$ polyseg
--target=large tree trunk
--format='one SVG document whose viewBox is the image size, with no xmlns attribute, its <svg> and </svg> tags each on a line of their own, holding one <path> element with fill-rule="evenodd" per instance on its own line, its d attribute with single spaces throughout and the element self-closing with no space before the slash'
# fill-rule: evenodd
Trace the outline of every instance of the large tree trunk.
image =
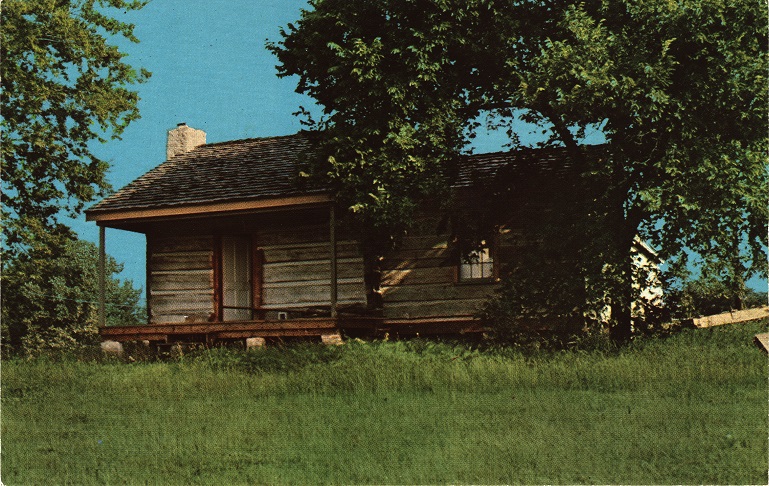
<svg viewBox="0 0 769 486">
<path fill-rule="evenodd" d="M 626 207 L 630 190 L 621 166 L 616 164 L 613 169 L 613 180 L 609 195 L 611 203 L 609 207 L 615 211 L 607 217 L 614 235 L 609 240 L 613 242 L 613 247 L 609 253 L 617 270 L 616 280 L 612 282 L 612 324 L 610 328 L 610 337 L 616 343 L 621 345 L 630 341 L 633 330 L 633 319 L 632 314 L 633 304 L 638 295 L 634 278 L 634 264 L 632 258 L 632 250 L 641 219 L 641 209 L 635 206 Z"/>
<path fill-rule="evenodd" d="M 632 306 L 634 298 L 633 279 L 633 266 L 631 258 L 632 237 L 629 244 L 623 244 L 622 240 L 618 246 L 619 259 L 625 258 L 619 262 L 621 269 L 618 283 L 618 287 L 615 291 L 615 301 L 612 306 L 613 323 L 610 328 L 610 336 L 613 342 L 617 344 L 624 344 L 630 341 L 632 334 Z"/>
</svg>

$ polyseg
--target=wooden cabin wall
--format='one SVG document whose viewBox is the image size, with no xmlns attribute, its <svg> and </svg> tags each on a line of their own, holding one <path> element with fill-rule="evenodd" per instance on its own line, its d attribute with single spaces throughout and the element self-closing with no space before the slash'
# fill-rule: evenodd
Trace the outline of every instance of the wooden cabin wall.
<svg viewBox="0 0 769 486">
<path fill-rule="evenodd" d="M 237 223 L 220 220 L 201 221 L 192 226 L 166 226 L 163 230 L 148 235 L 148 303 L 151 323 L 174 322 L 205 322 L 215 317 L 214 290 L 214 235 L 184 236 L 185 232 L 209 232 L 218 235 L 250 235 L 263 256 L 261 279 L 261 308 L 265 310 L 302 310 L 315 307 L 328 308 L 330 301 L 330 252 L 328 220 L 290 218 L 265 220 L 237 218 Z M 384 316 L 394 318 L 410 318 L 475 315 L 497 286 L 496 282 L 457 282 L 457 275 L 460 259 L 448 230 L 438 231 L 441 215 L 437 210 L 427 209 L 419 216 L 411 230 L 382 262 L 381 290 Z M 366 307 L 363 260 L 358 244 L 351 235 L 341 232 L 337 245 L 338 305 Z M 501 268 L 518 251 L 512 231 L 504 230 L 496 242 L 494 260 Z M 277 317 L 271 312 L 266 315 L 271 318 Z"/>
<path fill-rule="evenodd" d="M 329 229 L 327 223 L 319 224 L 289 225 L 264 228 L 257 232 L 258 246 L 264 251 L 262 309 L 301 309 L 311 307 L 329 307 L 331 284 Z M 363 273 L 363 261 L 357 242 L 342 237 L 337 243 L 337 273 L 338 305 L 365 305 L 366 301 Z"/>
<path fill-rule="evenodd" d="M 154 324 L 176 322 L 205 322 L 211 319 L 214 314 L 213 236 L 173 236 L 159 237 L 147 234 L 148 254 L 148 269 L 147 274 L 149 323 Z"/>
<path fill-rule="evenodd" d="M 286 217 L 282 219 L 241 218 L 201 220 L 188 223 L 172 223 L 148 233 L 148 302 L 149 320 L 151 324 L 173 322 L 206 322 L 216 318 L 215 291 L 215 247 L 218 236 L 249 236 L 263 255 L 261 270 L 261 303 L 254 302 L 255 306 L 265 310 L 305 310 L 309 308 L 329 308 L 331 288 L 330 249 L 328 220 L 318 223 L 306 218 Z M 365 306 L 366 300 L 363 273 L 363 260 L 357 243 L 342 233 L 337 244 L 338 306 Z M 277 318 L 276 311 L 265 314 L 269 318 Z"/>
<path fill-rule="evenodd" d="M 466 315 L 475 315 L 497 286 L 496 282 L 457 282 L 457 274 L 460 261 L 459 253 L 450 240 L 451 236 L 448 230 L 438 232 L 441 220 L 437 211 L 433 214 L 424 214 L 417 218 L 413 227 L 396 248 L 385 257 L 382 263 L 381 290 L 385 317 L 396 318 L 446 317 Z M 499 237 L 495 264 L 500 265 L 503 259 L 511 254 L 514 241 L 505 233 Z"/>
</svg>

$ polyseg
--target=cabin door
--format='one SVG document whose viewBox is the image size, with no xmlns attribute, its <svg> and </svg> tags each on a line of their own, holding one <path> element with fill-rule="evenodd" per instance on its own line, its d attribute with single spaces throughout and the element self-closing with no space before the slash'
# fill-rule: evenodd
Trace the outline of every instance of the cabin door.
<svg viewBox="0 0 769 486">
<path fill-rule="evenodd" d="M 249 237 L 222 237 L 222 293 L 223 321 L 248 320 L 252 318 L 252 285 L 251 242 Z"/>
</svg>

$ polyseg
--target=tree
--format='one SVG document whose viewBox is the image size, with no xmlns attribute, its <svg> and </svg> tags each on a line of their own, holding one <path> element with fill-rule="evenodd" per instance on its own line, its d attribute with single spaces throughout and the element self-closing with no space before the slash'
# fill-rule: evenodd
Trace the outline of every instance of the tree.
<svg viewBox="0 0 769 486">
<path fill-rule="evenodd" d="M 705 276 L 692 280 L 687 280 L 682 282 L 674 288 L 670 289 L 667 296 L 668 304 L 674 316 L 680 318 L 689 318 L 717 314 L 730 311 L 744 305 L 745 308 L 753 308 L 767 305 L 767 295 L 751 289 L 746 289 L 743 295 L 739 295 L 740 301 L 736 303 L 733 289 L 729 287 L 728 283 L 709 276 Z"/>
<path fill-rule="evenodd" d="M 109 165 L 94 154 L 91 142 L 118 138 L 129 123 L 139 117 L 137 106 L 138 96 L 130 87 L 147 79 L 150 74 L 145 69 L 138 72 L 124 61 L 125 54 L 108 41 L 110 37 L 120 36 L 132 42 L 139 42 L 133 34 L 133 25 L 113 18 L 106 13 L 110 8 L 124 11 L 140 9 L 146 2 L 122 0 L 8 0 L 3 3 L 0 45 L 0 74 L 3 80 L 2 119 L 2 174 L 4 251 L 6 259 L 20 252 L 28 251 L 33 240 L 46 240 L 50 245 L 70 239 L 69 230 L 57 221 L 61 211 L 76 216 L 86 203 L 110 189 L 105 177 Z"/>
<path fill-rule="evenodd" d="M 4 353 L 12 352 L 34 354 L 46 349 L 72 350 L 80 346 L 98 343 L 98 249 L 95 244 L 80 240 L 70 240 L 52 254 L 52 247 L 41 247 L 35 250 L 26 252 L 6 265 L 3 276 L 2 339 Z M 107 284 L 105 291 L 107 325 L 138 325 L 142 323 L 143 310 L 139 304 L 141 291 L 133 288 L 132 282 L 119 280 L 113 276 L 121 271 L 123 267 L 110 257 L 106 261 Z"/>
<path fill-rule="evenodd" d="M 369 226 L 403 220 L 422 196 L 450 183 L 460 152 L 474 135 L 480 115 L 508 130 L 512 147 L 520 143 L 516 129 L 517 113 L 550 133 L 549 145 L 566 147 L 581 176 L 600 183 L 602 189 L 585 217 L 600 224 L 585 227 L 587 243 L 576 252 L 582 264 L 576 266 L 594 295 L 586 300 L 612 302 L 612 335 L 620 342 L 629 338 L 634 291 L 630 256 L 633 239 L 638 235 L 655 245 L 675 276 L 683 273 L 694 254 L 704 274 L 717 274 L 737 292 L 749 275 L 766 272 L 763 238 L 766 232 L 769 179 L 766 160 L 767 144 L 767 29 L 764 10 L 758 2 L 717 0 L 649 1 L 405 0 L 375 0 L 364 2 L 315 0 L 295 25 L 289 24 L 280 42 L 267 45 L 279 59 L 279 76 L 299 75 L 297 91 L 312 96 L 323 109 L 324 118 L 307 122 L 324 133 L 322 147 L 328 158 L 315 160 L 307 172 L 335 181 L 342 200 Z M 588 130 L 600 129 L 606 137 L 605 156 L 598 161 L 585 156 L 579 145 Z"/>
</svg>

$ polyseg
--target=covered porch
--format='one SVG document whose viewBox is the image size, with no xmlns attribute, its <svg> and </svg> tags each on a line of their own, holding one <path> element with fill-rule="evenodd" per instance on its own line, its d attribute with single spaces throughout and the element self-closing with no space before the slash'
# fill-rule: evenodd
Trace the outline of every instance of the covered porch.
<svg viewBox="0 0 769 486">
<path fill-rule="evenodd" d="M 143 341 L 159 346 L 181 343 L 212 345 L 255 338 L 271 341 L 299 338 L 339 343 L 343 337 L 373 337 L 479 333 L 485 330 L 472 315 L 411 318 L 386 318 L 367 309 L 362 262 L 357 245 L 344 230 L 340 241 L 334 201 L 326 196 L 317 195 L 278 203 L 273 201 L 251 202 L 248 207 L 204 208 L 199 212 L 182 214 L 149 213 L 92 215 L 100 229 L 99 292 L 99 332 L 102 340 L 120 342 Z M 139 326 L 106 326 L 105 283 L 106 227 L 143 233 L 147 238 L 147 282 L 148 324 Z M 246 252 L 245 288 L 228 289 L 232 259 L 227 257 L 222 239 L 245 234 L 251 246 Z"/>
<path fill-rule="evenodd" d="M 315 195 L 308 197 L 271 199 L 241 203 L 167 211 L 150 210 L 88 215 L 99 226 L 98 313 L 100 332 L 105 339 L 128 340 L 120 336 L 140 335 L 151 338 L 158 336 L 166 340 L 177 334 L 206 335 L 235 338 L 250 332 L 279 336 L 316 334 L 326 328 L 339 326 L 340 287 L 336 213 L 334 200 L 325 195 Z M 106 326 L 106 227 L 142 233 L 146 236 L 146 290 L 148 326 Z M 343 310 L 357 317 L 365 313 L 365 290 L 362 284 L 362 264 L 355 241 L 344 241 L 342 265 Z M 235 326 L 229 329 L 243 331 L 238 335 L 225 335 L 222 326 Z"/>
</svg>

